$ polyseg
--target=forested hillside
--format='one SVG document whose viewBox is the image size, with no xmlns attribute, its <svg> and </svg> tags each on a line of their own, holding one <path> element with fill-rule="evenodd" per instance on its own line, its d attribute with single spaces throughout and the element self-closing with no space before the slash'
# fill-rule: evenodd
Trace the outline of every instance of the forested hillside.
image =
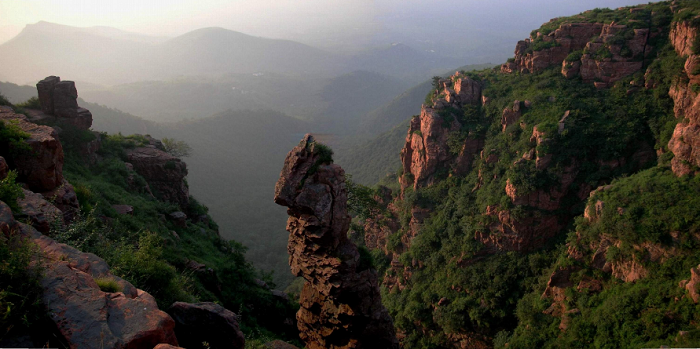
<svg viewBox="0 0 700 349">
<path fill-rule="evenodd" d="M 472 347 L 477 348 L 644 347 L 698 344 L 697 272 L 700 217 L 693 207 L 698 190 L 696 145 L 697 49 L 697 2 L 673 1 L 612 10 L 598 9 L 550 21 L 517 44 L 515 57 L 500 67 L 474 72 L 461 72 L 436 82 L 419 114 L 411 120 L 391 201 L 384 188 L 376 192 L 379 205 L 372 217 L 355 227 L 366 246 L 371 248 L 383 277 L 383 297 L 406 348 Z"/>
</svg>

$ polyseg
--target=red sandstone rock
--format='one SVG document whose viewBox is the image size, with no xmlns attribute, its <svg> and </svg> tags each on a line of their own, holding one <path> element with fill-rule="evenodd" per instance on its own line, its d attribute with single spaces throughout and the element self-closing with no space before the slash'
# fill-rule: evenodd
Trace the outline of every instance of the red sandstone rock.
<svg viewBox="0 0 700 349">
<path fill-rule="evenodd" d="M 688 292 L 689 297 L 691 298 L 694 303 L 698 303 L 700 300 L 700 290 L 698 286 L 700 283 L 700 266 L 695 268 L 691 268 L 691 280 L 685 280 L 681 281 L 681 287 L 685 288 Z"/>
<path fill-rule="evenodd" d="M 275 203 L 288 207 L 289 218 L 286 229 L 290 232 L 288 248 L 292 273 L 305 278 L 297 320 L 301 338 L 309 349 L 334 348 L 398 348 L 392 320 L 381 303 L 376 271 L 372 269 L 360 269 L 358 249 L 347 237 L 350 220 L 347 211 L 347 190 L 345 186 L 344 171 L 337 165 L 318 163 L 321 159 L 313 136 L 307 135 L 288 155 L 275 189 Z M 310 174 L 312 167 L 318 168 Z"/>
<path fill-rule="evenodd" d="M 60 81 L 60 77 L 50 76 L 36 84 L 40 103 L 43 113 L 56 116 L 62 120 L 75 126 L 80 129 L 87 130 L 92 126 L 92 114 L 86 109 L 79 107 L 77 103 L 78 92 L 73 81 Z"/>
<path fill-rule="evenodd" d="M 674 23 L 672 28 L 669 34 L 669 38 L 675 50 L 679 56 L 687 56 L 693 54 L 692 47 L 693 47 L 695 38 L 698 34 L 698 30 L 690 22 L 685 21 Z"/>
<path fill-rule="evenodd" d="M 181 208 L 186 209 L 189 203 L 189 190 L 185 182 L 185 178 L 188 172 L 185 163 L 178 158 L 166 153 L 161 143 L 153 138 L 147 137 L 150 143 L 142 147 L 138 147 L 127 151 L 127 159 L 133 166 L 134 171 L 141 175 L 148 182 L 150 189 L 154 190 L 159 198 L 180 205 Z"/>
<path fill-rule="evenodd" d="M 53 223 L 63 225 L 64 223 L 63 213 L 52 204 L 45 200 L 43 196 L 27 190 L 23 190 L 24 194 L 24 198 L 18 199 L 18 204 L 21 210 L 17 218 L 24 219 L 28 219 L 31 223 L 32 226 L 42 233 L 48 233 Z"/>
<path fill-rule="evenodd" d="M 475 155 L 483 146 L 483 140 L 468 135 L 458 155 L 451 153 L 447 144 L 450 135 L 460 131 L 462 126 L 455 116 L 449 122 L 439 114 L 448 107 L 459 108 L 465 105 L 475 105 L 482 102 L 481 83 L 457 73 L 449 79 L 438 82 L 443 88 L 446 98 L 439 98 L 436 94 L 432 108 L 423 104 L 420 116 L 412 118 L 404 147 L 401 152 L 401 157 L 404 174 L 400 179 L 402 190 L 409 186 L 416 188 L 431 185 L 437 179 L 434 175 L 442 171 L 457 175 L 462 175 L 468 172 Z"/>
<path fill-rule="evenodd" d="M 64 158 L 63 148 L 54 129 L 47 126 L 37 125 L 28 121 L 24 115 L 14 113 L 10 107 L 0 106 L 0 121 L 14 123 L 22 130 L 31 136 L 24 141 L 29 145 L 30 150 L 17 155 L 5 154 L 10 167 L 18 170 L 18 181 L 25 182 L 31 191 L 40 192 L 52 190 L 61 184 L 63 179 L 62 169 Z"/>
<path fill-rule="evenodd" d="M 58 243 L 40 233 L 33 228 L 15 221 L 8 206 L 0 202 L 0 225 L 4 232 L 13 232 L 21 234 L 35 243 L 46 258 L 44 273 L 40 283 L 44 290 L 42 299 L 47 308 L 47 312 L 59 331 L 71 348 L 123 348 L 152 347 L 160 343 L 178 345 L 173 330 L 175 323 L 168 315 L 158 309 L 154 298 L 144 291 L 137 289 L 128 282 L 109 273 L 109 266 L 101 259 L 90 253 L 84 253 L 66 245 Z M 101 291 L 94 279 L 98 277 L 111 278 L 119 284 L 122 292 L 110 293 Z"/>
</svg>

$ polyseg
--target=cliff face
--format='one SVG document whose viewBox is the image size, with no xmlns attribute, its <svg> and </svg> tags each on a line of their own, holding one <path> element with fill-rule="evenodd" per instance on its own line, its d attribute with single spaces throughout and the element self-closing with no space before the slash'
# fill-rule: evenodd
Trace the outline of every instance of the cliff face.
<svg viewBox="0 0 700 349">
<path fill-rule="evenodd" d="M 292 273 L 305 279 L 300 301 L 301 308 L 297 314 L 300 337 L 310 349 L 333 348 L 398 348 L 392 320 L 381 303 L 376 271 L 362 264 L 357 248 L 347 237 L 350 220 L 347 209 L 347 190 L 345 186 L 344 171 L 339 166 L 330 164 L 330 153 L 314 140 L 312 136 L 308 135 L 288 154 L 275 190 L 275 203 L 288 207 L 289 220 L 286 227 L 290 234 L 288 248 Z"/>
<path fill-rule="evenodd" d="M 514 59 L 501 66 L 501 71 L 505 73 L 519 72 L 526 73 L 533 73 L 540 72 L 549 67 L 561 65 L 561 73 L 567 78 L 581 77 L 584 82 L 593 83 L 599 88 L 609 87 L 612 83 L 643 69 L 643 59 L 654 49 L 648 44 L 651 33 L 649 29 L 635 29 L 625 25 L 594 23 L 565 23 L 555 30 L 548 34 L 538 31 L 529 38 L 523 41 L 519 41 L 516 46 Z"/>
<path fill-rule="evenodd" d="M 700 81 L 700 72 L 698 68 L 700 64 L 700 56 L 693 53 L 692 46 L 698 34 L 698 29 L 687 22 L 677 22 L 670 32 L 670 39 L 677 54 L 685 58 L 684 70 L 683 75 L 670 89 L 669 94 L 674 102 L 674 111 L 676 118 L 681 120 L 676 126 L 671 139 L 668 144 L 668 148 L 675 155 L 672 161 L 673 172 L 680 176 L 697 172 L 697 168 L 700 164 L 700 101 L 697 86 Z"/>
<path fill-rule="evenodd" d="M 419 116 L 412 119 L 406 139 L 405 145 L 401 152 L 401 158 L 404 176 L 400 179 L 402 188 L 412 186 L 416 189 L 432 184 L 441 176 L 445 176 L 449 173 L 456 175 L 463 175 L 470 169 L 473 158 L 483 147 L 483 142 L 474 132 L 464 131 L 464 123 L 459 121 L 458 117 L 463 107 L 477 106 L 482 103 L 481 84 L 478 82 L 458 72 L 448 79 L 440 80 L 432 98 L 432 105 L 423 105 Z M 456 136 L 461 132 L 465 132 L 463 139 L 456 145 L 459 149 L 450 149 L 447 142 L 453 142 L 451 138 Z"/>
</svg>

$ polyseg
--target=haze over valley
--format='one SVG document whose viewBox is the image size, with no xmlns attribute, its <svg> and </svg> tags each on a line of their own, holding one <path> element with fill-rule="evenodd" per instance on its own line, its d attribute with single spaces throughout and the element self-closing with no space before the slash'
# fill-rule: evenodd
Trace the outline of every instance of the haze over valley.
<svg viewBox="0 0 700 349">
<path fill-rule="evenodd" d="M 41 11 L 30 12 L 15 0 L 0 4 L 0 11 L 16 16 L 1 30 L 18 32 L 0 45 L 0 92 L 15 104 L 36 96 L 35 82 L 53 74 L 76 82 L 81 105 L 93 111 L 95 131 L 149 134 L 157 138 L 170 137 L 187 142 L 193 149 L 187 160 L 191 194 L 209 208 L 224 237 L 236 239 L 248 247 L 248 257 L 256 267 L 275 271 L 275 280 L 283 286 L 291 282 L 286 255 L 285 211 L 271 202 L 272 191 L 285 155 L 305 133 L 322 134 L 326 142 L 334 148 L 336 161 L 359 183 L 372 185 L 399 168 L 399 154 L 411 116 L 419 113 L 434 75 L 446 76 L 457 71 L 495 67 L 512 55 L 513 43 L 529 35 L 530 30 L 556 16 L 573 14 L 596 6 L 615 7 L 635 4 L 628 0 L 581 2 L 569 1 L 506 1 L 494 3 L 442 1 L 432 2 L 400 1 L 343 3 L 338 1 L 264 2 L 243 1 L 229 6 L 217 1 L 203 2 L 189 19 L 181 22 L 161 14 L 145 22 L 132 14 L 129 21 L 106 14 L 113 5 L 85 7 L 85 18 L 49 14 L 69 11 L 70 2 L 48 1 Z M 173 6 L 172 12 L 182 17 L 189 9 Z M 156 9 L 159 5 L 146 2 L 144 8 Z"/>
</svg>

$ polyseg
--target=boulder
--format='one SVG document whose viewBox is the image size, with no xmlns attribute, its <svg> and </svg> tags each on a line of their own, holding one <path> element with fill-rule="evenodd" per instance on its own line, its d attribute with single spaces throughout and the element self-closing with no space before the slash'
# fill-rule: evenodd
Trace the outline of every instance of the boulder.
<svg viewBox="0 0 700 349">
<path fill-rule="evenodd" d="M 161 142 L 151 138 L 146 138 L 150 141 L 147 145 L 128 150 L 127 153 L 128 162 L 132 164 L 134 171 L 143 177 L 158 198 L 177 204 L 183 209 L 187 208 L 189 203 L 189 190 L 185 181 L 185 178 L 188 172 L 185 163 L 178 158 L 166 153 Z"/>
<path fill-rule="evenodd" d="M 20 208 L 20 213 L 17 218 L 23 219 L 27 219 L 30 221 L 32 226 L 42 233 L 48 233 L 52 225 L 56 223 L 63 225 L 64 221 L 63 212 L 44 199 L 42 195 L 24 189 L 24 198 L 18 199 L 18 204 Z"/>
<path fill-rule="evenodd" d="M 184 213 L 180 211 L 176 211 L 176 212 L 171 213 L 167 216 L 169 217 L 171 221 L 173 221 L 175 225 L 182 228 L 186 228 L 187 226 L 187 215 Z"/>
<path fill-rule="evenodd" d="M 77 101 L 78 94 L 74 81 L 60 81 L 60 78 L 55 76 L 49 76 L 36 84 L 42 112 L 49 115 L 53 115 L 62 120 L 83 130 L 88 130 L 92 124 L 92 116 L 89 110 L 79 107 Z"/>
<path fill-rule="evenodd" d="M 38 94 L 38 98 L 41 106 L 41 110 L 45 113 L 50 115 L 54 115 L 54 92 L 55 86 L 60 80 L 60 78 L 56 76 L 50 76 L 40 81 L 36 85 Z"/>
<path fill-rule="evenodd" d="M 290 232 L 288 247 L 290 265 L 293 275 L 304 277 L 305 281 L 301 294 L 300 308 L 297 314 L 297 325 L 300 331 L 299 335 L 309 349 L 372 348 L 399 348 L 391 318 L 381 302 L 376 270 L 361 266 L 358 249 L 347 237 L 350 221 L 347 205 L 347 190 L 343 168 L 337 165 L 323 163 L 318 145 L 311 135 L 306 135 L 299 144 L 287 156 L 275 189 L 274 203 L 287 207 L 289 216 L 286 229 Z"/>
<path fill-rule="evenodd" d="M 64 244 L 58 243 L 40 233 L 32 227 L 15 221 L 10 209 L 5 203 L 0 202 L 0 227 L 5 234 L 14 232 L 20 234 L 35 243 L 46 260 L 44 273 L 40 281 L 43 291 L 42 300 L 47 308 L 47 313 L 59 332 L 71 348 L 121 348 L 152 347 L 160 343 L 178 344 L 173 330 L 175 323 L 167 314 L 159 310 L 154 298 L 144 291 L 137 289 L 128 282 L 111 274 L 106 262 L 93 254 L 85 253 Z M 116 281 L 122 291 L 114 293 L 102 292 L 94 278 L 109 278 Z"/>
<path fill-rule="evenodd" d="M 6 160 L 11 168 L 16 168 L 18 172 L 18 181 L 25 182 L 31 191 L 40 192 L 51 190 L 60 185 L 63 179 L 62 171 L 64 160 L 63 149 L 56 132 L 53 128 L 28 122 L 24 115 L 14 113 L 11 107 L 0 106 L 0 121 L 9 122 L 14 124 L 30 136 L 24 141 L 30 149 L 25 151 L 20 150 L 12 154 L 7 154 Z"/>
<path fill-rule="evenodd" d="M 245 345 L 245 340 L 243 335 L 239 328 L 238 321 L 235 313 L 228 310 L 217 304 L 209 302 L 192 303 L 176 302 L 166 311 L 172 316 L 176 323 L 175 330 L 179 343 L 186 348 L 193 348 L 200 347 L 202 342 L 207 342 L 212 349 L 224 348 L 231 349 L 243 349 Z"/>
</svg>

